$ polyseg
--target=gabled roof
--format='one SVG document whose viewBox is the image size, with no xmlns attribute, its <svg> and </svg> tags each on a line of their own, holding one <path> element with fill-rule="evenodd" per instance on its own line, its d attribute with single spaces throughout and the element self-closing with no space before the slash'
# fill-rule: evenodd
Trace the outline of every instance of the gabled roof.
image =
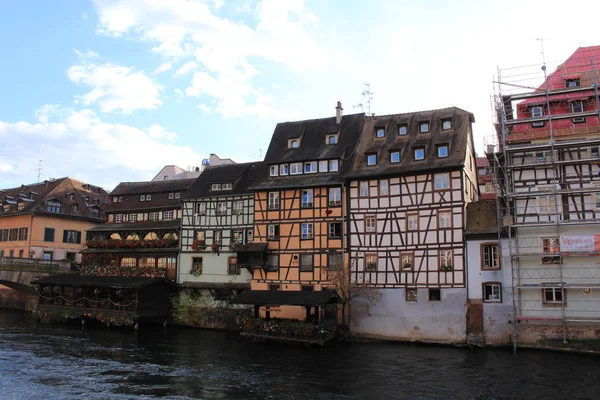
<svg viewBox="0 0 600 400">
<path fill-rule="evenodd" d="M 249 162 L 251 163 L 232 164 L 228 164 L 212 166 L 207 167 L 203 172 L 196 180 L 184 197 L 185 198 L 194 198 L 238 195 L 251 193 L 250 186 L 267 175 L 268 170 L 263 162 Z M 232 183 L 232 190 L 211 191 L 212 183 Z"/>
<path fill-rule="evenodd" d="M 103 220 L 102 210 L 107 200 L 107 194 L 104 189 L 67 177 L 32 184 L 24 185 L 20 187 L 0 190 L 0 203 L 15 204 L 8 213 L 0 211 L 0 217 L 32 213 L 46 213 L 57 217 L 64 216 L 88 219 L 98 222 Z M 58 201 L 61 206 L 61 213 L 48 212 L 47 202 L 51 200 Z M 91 211 L 94 206 L 99 208 L 98 216 L 94 216 Z M 23 203 L 23 210 L 17 211 L 18 203 Z"/>
<path fill-rule="evenodd" d="M 171 192 L 180 191 L 180 192 L 188 190 L 194 182 L 196 178 L 190 179 L 171 180 L 163 181 L 155 181 L 133 182 L 122 182 L 109 194 L 112 196 L 135 194 L 148 194 L 162 192 Z"/>
<path fill-rule="evenodd" d="M 544 84 L 540 85 L 540 89 L 546 89 L 553 90 L 565 88 L 565 79 L 576 78 L 580 78 L 580 86 L 590 86 L 594 83 L 600 81 L 600 46 L 592 46 L 588 47 L 579 47 L 567 60 L 557 67 L 555 71 L 548 76 Z"/>
<path fill-rule="evenodd" d="M 464 166 L 467 158 L 468 143 L 472 140 L 471 123 L 475 121 L 473 114 L 455 107 L 444 109 L 370 117 L 366 118 L 358 146 L 351 160 L 351 164 L 345 175 L 348 178 L 356 178 L 383 175 L 390 175 L 413 174 L 417 172 L 447 169 L 454 169 Z M 442 158 L 437 157 L 437 145 L 448 145 L 448 157 Z M 424 147 L 426 157 L 422 160 L 414 160 L 414 148 Z M 391 151 L 400 151 L 401 162 L 397 163 L 390 163 L 390 155 Z M 377 163 L 373 166 L 367 166 L 367 154 L 377 154 Z M 442 130 L 442 120 L 452 120 L 452 128 L 448 130 Z M 421 122 L 429 123 L 429 131 L 423 134 L 419 131 Z M 385 134 L 384 138 L 377 138 L 375 134 L 377 128 L 385 128 Z M 407 135 L 399 135 L 399 128 L 402 124 L 407 126 Z"/>
<path fill-rule="evenodd" d="M 359 137 L 364 119 L 364 114 L 343 115 L 340 125 L 336 123 L 336 117 L 281 123 L 277 124 L 264 160 L 265 164 L 275 164 L 330 159 L 339 159 L 343 156 L 351 153 Z M 328 145 L 325 137 L 330 134 L 339 134 L 338 143 L 334 145 Z M 288 148 L 288 139 L 299 139 L 299 148 Z"/>
</svg>

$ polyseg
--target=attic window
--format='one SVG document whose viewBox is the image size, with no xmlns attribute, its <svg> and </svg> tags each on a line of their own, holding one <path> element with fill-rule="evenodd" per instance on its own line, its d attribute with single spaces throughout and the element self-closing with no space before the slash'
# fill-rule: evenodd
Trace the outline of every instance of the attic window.
<svg viewBox="0 0 600 400">
<path fill-rule="evenodd" d="M 419 129 L 420 133 L 425 133 L 430 131 L 430 126 L 429 122 L 421 122 L 419 125 Z"/>
<path fill-rule="evenodd" d="M 566 88 L 570 88 L 579 87 L 580 85 L 580 78 L 574 78 L 570 79 L 565 79 L 565 86 Z"/>
<path fill-rule="evenodd" d="M 73 204 L 72 206 L 72 210 L 74 211 L 78 211 L 78 204 Z"/>
<path fill-rule="evenodd" d="M 223 183 L 222 186 L 222 190 L 232 190 L 232 183 Z"/>
<path fill-rule="evenodd" d="M 48 211 L 52 213 L 60 213 L 61 211 L 61 204 L 59 201 L 55 200 L 50 200 L 46 203 Z"/>
<path fill-rule="evenodd" d="M 446 144 L 442 144 L 444 145 L 439 145 L 437 148 L 438 158 L 444 158 L 448 157 L 449 153 L 448 150 L 448 145 Z"/>
<path fill-rule="evenodd" d="M 212 183 L 211 190 L 213 191 L 217 191 L 222 190 L 222 185 L 219 183 L 214 183 L 213 185 Z"/>
<path fill-rule="evenodd" d="M 571 112 L 574 113 L 579 113 L 584 111 L 584 108 L 583 103 L 581 100 L 577 100 L 570 103 Z"/>
<path fill-rule="evenodd" d="M 393 163 L 399 163 L 400 161 L 400 151 L 393 151 L 391 152 L 390 153 L 390 162 Z"/>
<path fill-rule="evenodd" d="M 180 192 L 176 192 L 175 195 L 175 199 L 179 199 L 180 197 Z"/>
<path fill-rule="evenodd" d="M 442 130 L 448 130 L 452 129 L 452 120 L 450 119 L 445 119 L 443 120 L 442 121 Z"/>
<path fill-rule="evenodd" d="M 288 148 L 298 148 L 299 146 L 298 140 L 290 140 L 288 144 Z"/>
<path fill-rule="evenodd" d="M 367 165 L 369 166 L 373 166 L 377 164 L 377 155 L 375 154 L 367 154 Z"/>
<path fill-rule="evenodd" d="M 422 147 L 418 148 L 415 148 L 414 151 L 414 159 L 417 160 L 423 160 L 425 157 L 425 149 Z"/>
<path fill-rule="evenodd" d="M 404 125 L 398 125 L 398 135 L 407 135 L 408 131 L 408 129 L 407 125 L 403 124 Z"/>
<path fill-rule="evenodd" d="M 543 107 L 541 106 L 535 106 L 531 107 L 531 116 L 532 118 L 541 117 L 543 116 Z"/>
<path fill-rule="evenodd" d="M 270 168 L 270 176 L 278 176 L 278 166 L 276 165 L 271 165 Z"/>
<path fill-rule="evenodd" d="M 174 199 L 174 193 L 172 192 L 168 194 L 168 199 Z"/>
<path fill-rule="evenodd" d="M 382 127 L 378 127 L 380 128 L 376 128 L 375 135 L 378 138 L 383 138 L 385 135 L 385 129 Z"/>
<path fill-rule="evenodd" d="M 337 144 L 338 140 L 338 139 L 337 135 L 328 135 L 327 138 L 327 144 L 332 145 Z"/>
<path fill-rule="evenodd" d="M 72 201 L 73 199 L 74 201 L 74 195 L 73 193 L 69 193 L 67 196 L 68 200 Z"/>
</svg>

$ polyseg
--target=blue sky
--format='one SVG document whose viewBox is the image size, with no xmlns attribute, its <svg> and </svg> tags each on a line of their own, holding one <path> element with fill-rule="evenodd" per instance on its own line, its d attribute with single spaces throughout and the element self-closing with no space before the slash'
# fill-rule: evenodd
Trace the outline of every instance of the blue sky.
<svg viewBox="0 0 600 400">
<path fill-rule="evenodd" d="M 401 113 L 456 105 L 475 114 L 474 135 L 479 152 L 492 132 L 490 98 L 497 68 L 541 62 L 539 37 L 544 39 L 547 60 L 560 62 L 580 46 L 600 45 L 600 35 L 593 24 L 565 16 L 564 3 L 548 1 L 541 8 L 537 2 L 428 1 L 178 0 L 151 0 L 43 1 L 23 0 L 0 4 L 0 188 L 36 182 L 38 160 L 43 160 L 42 178 L 69 176 L 111 189 L 120 181 L 150 180 L 163 165 L 175 164 L 185 168 L 197 165 L 212 152 L 241 162 L 259 158 L 266 150 L 276 122 L 333 116 L 336 102 L 341 100 L 346 114 L 358 112 L 364 82 L 369 82 L 374 96 L 371 111 L 377 114 Z M 597 14 L 600 6 L 592 1 L 577 2 L 577 15 Z"/>
</svg>

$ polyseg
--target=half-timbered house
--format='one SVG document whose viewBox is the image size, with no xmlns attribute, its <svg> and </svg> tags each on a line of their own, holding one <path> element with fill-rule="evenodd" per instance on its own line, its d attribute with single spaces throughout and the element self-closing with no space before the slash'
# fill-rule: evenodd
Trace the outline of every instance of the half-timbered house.
<svg viewBox="0 0 600 400">
<path fill-rule="evenodd" d="M 351 161 L 351 168 L 346 174 L 349 197 L 347 205 L 351 281 L 379 289 L 382 298 L 370 312 L 356 313 L 360 308 L 354 307 L 351 328 L 359 334 L 407 340 L 436 340 L 444 343 L 465 340 L 466 271 L 464 233 L 466 205 L 478 197 L 477 178 L 471 125 L 474 120 L 473 114 L 457 108 L 447 108 L 438 110 L 394 115 L 367 117 L 359 143 Z"/>
<path fill-rule="evenodd" d="M 340 271 L 345 265 L 344 221 L 345 199 L 343 172 L 354 150 L 363 125 L 364 114 L 343 116 L 341 106 L 338 102 L 336 117 L 281 123 L 277 124 L 264 160 L 267 167 L 266 175 L 251 188 L 255 190 L 254 229 L 254 242 L 268 246 L 267 262 L 247 262 L 253 272 L 252 289 L 236 301 L 254 305 L 262 308 L 262 316 L 318 320 L 325 316 L 325 311 L 335 314 L 333 308 L 327 309 L 326 304 L 335 300 L 335 296 L 325 296 L 318 292 L 332 288 L 331 275 Z M 289 294 L 303 291 L 317 294 L 305 293 L 302 297 Z M 264 291 L 273 292 L 266 297 Z"/>
<path fill-rule="evenodd" d="M 261 162 L 211 166 L 204 171 L 191 187 L 183 201 L 181 253 L 178 281 L 181 287 L 188 289 L 197 289 L 204 294 L 210 293 L 216 299 L 223 299 L 237 291 L 250 288 L 251 273 L 238 265 L 237 252 L 250 248 L 254 240 L 254 194 L 249 188 L 259 178 L 263 178 L 266 170 Z"/>
<path fill-rule="evenodd" d="M 82 251 L 84 255 L 82 262 L 85 274 L 96 275 L 165 277 L 172 281 L 176 281 L 177 261 L 179 249 L 179 235 L 181 220 L 181 198 L 196 179 L 181 179 L 181 180 L 146 182 L 122 182 L 109 194 L 109 203 L 106 207 L 106 224 L 96 226 L 88 230 L 86 248 Z"/>
</svg>

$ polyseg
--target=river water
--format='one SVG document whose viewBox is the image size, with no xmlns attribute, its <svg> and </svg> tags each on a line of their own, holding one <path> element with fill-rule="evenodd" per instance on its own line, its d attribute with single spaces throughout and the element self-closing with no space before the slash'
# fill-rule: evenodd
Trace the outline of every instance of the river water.
<svg viewBox="0 0 600 400">
<path fill-rule="evenodd" d="M 592 356 L 520 350 L 516 355 L 507 350 L 472 350 L 438 346 L 422 346 L 390 343 L 366 344 L 349 343 L 319 348 L 254 343 L 229 332 L 168 328 L 142 329 L 138 332 L 109 330 L 101 327 L 38 324 L 28 314 L 0 309 L 0 399 L 132 399 L 147 398 L 202 399 L 600 399 L 600 357 Z"/>
</svg>

